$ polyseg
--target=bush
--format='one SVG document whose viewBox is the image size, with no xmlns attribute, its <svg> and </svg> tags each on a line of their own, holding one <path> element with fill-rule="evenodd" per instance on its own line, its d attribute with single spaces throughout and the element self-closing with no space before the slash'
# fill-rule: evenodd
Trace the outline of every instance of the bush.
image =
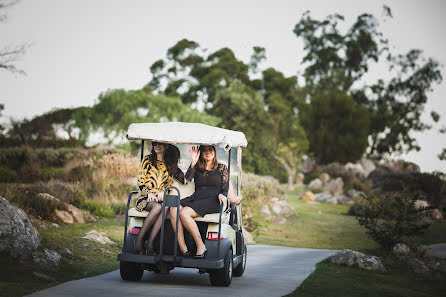
<svg viewBox="0 0 446 297">
<path fill-rule="evenodd" d="M 81 204 L 81 208 L 85 209 L 89 211 L 95 215 L 105 217 L 112 217 L 116 214 L 112 206 L 108 204 L 101 202 L 89 199 L 85 199 Z"/>
<path fill-rule="evenodd" d="M 15 172 L 9 168 L 3 165 L 4 166 L 0 166 L 0 182 L 4 183 L 7 182 L 12 182 L 16 181 L 17 177 Z"/>
<path fill-rule="evenodd" d="M 372 194 L 364 195 L 363 201 L 350 210 L 357 214 L 356 218 L 360 224 L 366 228 L 366 233 L 384 249 L 389 250 L 397 243 L 403 242 L 409 245 L 413 244 L 415 235 L 421 234 L 431 225 L 422 218 L 431 216 L 433 207 L 415 209 L 415 201 L 419 199 L 418 195 L 411 195 L 408 191 L 404 191 L 399 194 L 387 197 L 383 196 L 379 197 Z"/>
</svg>

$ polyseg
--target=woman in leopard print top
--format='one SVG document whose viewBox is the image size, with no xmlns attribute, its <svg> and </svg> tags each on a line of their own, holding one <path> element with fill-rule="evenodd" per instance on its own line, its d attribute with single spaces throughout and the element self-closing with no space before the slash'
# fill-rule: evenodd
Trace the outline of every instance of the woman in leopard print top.
<svg viewBox="0 0 446 297">
<path fill-rule="evenodd" d="M 152 231 L 149 237 L 146 248 L 148 253 L 153 253 L 153 242 L 160 229 L 162 221 L 161 214 L 161 203 L 163 199 L 164 190 L 173 184 L 174 178 L 184 184 L 184 174 L 178 167 L 178 162 L 180 157 L 180 153 L 177 147 L 168 144 L 153 142 L 151 154 L 144 157 L 138 177 L 138 184 L 139 190 L 137 200 L 136 210 L 140 211 L 147 210 L 149 213 L 145 220 L 135 243 L 135 249 L 137 253 L 143 253 L 143 241 L 149 228 L 153 225 Z"/>
</svg>

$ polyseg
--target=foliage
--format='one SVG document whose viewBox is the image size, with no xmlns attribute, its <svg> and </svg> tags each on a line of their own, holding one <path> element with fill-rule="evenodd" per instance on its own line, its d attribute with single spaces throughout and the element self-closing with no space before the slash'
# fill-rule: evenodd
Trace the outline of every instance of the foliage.
<svg viewBox="0 0 446 297">
<path fill-rule="evenodd" d="M 364 195 L 361 206 L 356 211 L 358 214 L 357 219 L 359 223 L 367 229 L 366 233 L 386 250 L 390 250 L 395 244 L 403 242 L 409 244 L 413 244 L 414 236 L 422 233 L 431 225 L 422 219 L 431 216 L 433 207 L 422 207 L 418 209 L 415 206 L 415 201 L 418 200 L 418 196 L 405 191 L 399 194 L 395 194 L 389 197 L 379 197 L 372 194 Z"/>
<path fill-rule="evenodd" d="M 371 142 L 369 147 L 368 154 L 377 158 L 390 154 L 420 149 L 410 131 L 423 131 L 430 128 L 421 118 L 427 99 L 427 95 L 434 83 L 441 83 L 442 77 L 438 62 L 432 59 L 425 60 L 421 56 L 421 50 L 411 50 L 405 55 L 394 55 L 390 52 L 389 42 L 378 29 L 378 22 L 371 14 L 361 14 L 356 21 L 344 34 L 338 30 L 338 23 L 344 21 L 344 17 L 338 14 L 331 15 L 321 21 L 311 18 L 309 12 L 305 12 L 293 32 L 303 41 L 306 54 L 302 62 L 306 67 L 303 75 L 305 79 L 307 96 L 310 102 L 303 112 L 314 107 L 313 101 L 319 92 L 336 89 L 352 96 L 356 103 L 367 109 L 369 121 L 367 134 Z M 387 82 L 380 80 L 373 84 L 359 89 L 352 89 L 369 69 L 371 63 L 380 61 L 383 56 L 386 58 L 392 78 Z M 325 159 L 325 152 L 313 151 L 318 159 Z M 310 138 L 310 150 L 317 148 Z M 343 121 L 343 114 L 338 114 L 336 120 Z M 308 135 L 312 135 L 314 131 L 306 126 Z M 433 114 L 434 122 L 439 120 L 438 114 Z M 314 114 L 310 113 L 310 119 L 314 118 Z M 334 159 L 342 162 L 341 157 Z M 363 146 L 361 141 L 358 151 Z M 318 136 L 324 139 L 327 135 Z"/>
<path fill-rule="evenodd" d="M 308 132 L 308 137 L 310 144 L 310 150 L 315 153 L 316 158 L 320 163 L 325 164 L 337 161 L 343 163 L 354 162 L 360 159 L 367 146 L 367 139 L 369 124 L 368 113 L 366 109 L 356 104 L 351 97 L 345 93 L 335 90 L 319 92 L 313 97 L 309 116 L 305 118 L 304 124 Z"/>
<path fill-rule="evenodd" d="M 110 205 L 106 203 L 89 199 L 86 199 L 82 201 L 81 208 L 85 209 L 91 212 L 92 214 L 103 217 L 113 217 L 115 214 L 115 212 L 111 205 Z"/>
</svg>

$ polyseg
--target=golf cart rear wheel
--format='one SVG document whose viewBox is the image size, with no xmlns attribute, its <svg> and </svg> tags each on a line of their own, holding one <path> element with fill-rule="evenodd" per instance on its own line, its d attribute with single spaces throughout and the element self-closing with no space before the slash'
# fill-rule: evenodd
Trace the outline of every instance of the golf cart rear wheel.
<svg viewBox="0 0 446 297">
<path fill-rule="evenodd" d="M 136 263 L 120 261 L 120 273 L 121 277 L 123 280 L 134 281 L 140 281 L 142 278 L 144 271 L 144 270 L 138 268 Z"/>
<path fill-rule="evenodd" d="M 210 282 L 212 286 L 226 286 L 226 287 L 230 285 L 232 280 L 233 260 L 232 255 L 232 251 L 230 248 L 224 258 L 224 267 L 220 269 L 211 271 L 210 274 Z"/>
<path fill-rule="evenodd" d="M 245 243 L 243 247 L 243 252 L 242 257 L 243 255 L 242 261 L 238 266 L 234 268 L 233 272 L 233 276 L 240 277 L 238 276 L 242 276 L 245 270 L 247 257 L 247 247 Z"/>
</svg>

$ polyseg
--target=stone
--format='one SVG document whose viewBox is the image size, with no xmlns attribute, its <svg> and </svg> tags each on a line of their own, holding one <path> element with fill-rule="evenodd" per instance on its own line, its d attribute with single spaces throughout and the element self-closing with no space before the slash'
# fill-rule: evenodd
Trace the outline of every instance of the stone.
<svg viewBox="0 0 446 297">
<path fill-rule="evenodd" d="M 65 254 L 63 255 L 71 256 L 73 255 L 71 250 L 67 248 L 61 248 L 61 253 Z"/>
<path fill-rule="evenodd" d="M 32 274 L 39 279 L 50 282 L 56 282 L 56 278 L 55 280 L 54 278 L 43 274 L 38 272 L 33 271 Z"/>
<path fill-rule="evenodd" d="M 322 183 L 325 183 L 329 181 L 330 179 L 330 178 L 329 174 L 325 173 L 322 173 L 321 175 L 320 173 L 319 180 L 321 180 Z"/>
<path fill-rule="evenodd" d="M 407 260 L 406 263 L 414 273 L 427 277 L 429 276 L 429 268 L 421 261 L 415 258 L 411 258 Z"/>
<path fill-rule="evenodd" d="M 70 204 L 67 204 L 66 202 L 65 207 L 66 205 L 66 210 L 70 213 L 73 218 L 74 222 L 77 223 L 83 224 L 85 223 L 82 210 Z"/>
<path fill-rule="evenodd" d="M 416 209 L 425 208 L 430 206 L 428 202 L 423 200 L 416 200 L 414 206 Z"/>
<path fill-rule="evenodd" d="M 51 223 L 51 226 L 57 228 L 60 226 L 56 223 Z"/>
<path fill-rule="evenodd" d="M 410 249 L 406 244 L 402 243 L 399 243 L 395 245 L 392 250 L 394 254 L 401 255 L 406 255 L 410 253 Z"/>
<path fill-rule="evenodd" d="M 0 252 L 5 253 L 14 258 L 20 259 L 27 258 L 31 258 L 40 244 L 40 240 L 39 235 L 35 228 L 34 228 L 26 214 L 21 209 L 10 204 L 8 200 L 0 196 Z"/>
<path fill-rule="evenodd" d="M 361 164 L 360 163 L 356 163 L 354 164 L 350 162 L 343 167 L 347 170 L 350 171 L 359 176 L 364 177 L 366 176 L 365 172 Z"/>
<path fill-rule="evenodd" d="M 314 193 L 310 191 L 308 191 L 304 192 L 301 196 L 302 200 L 309 202 L 310 201 L 315 201 L 315 195 Z"/>
<path fill-rule="evenodd" d="M 275 197 L 271 198 L 271 200 L 272 202 L 276 202 L 280 200 L 278 199 L 280 198 Z"/>
<path fill-rule="evenodd" d="M 336 204 L 351 205 L 355 202 L 349 197 L 344 195 L 336 195 L 338 196 L 333 196 L 335 197 L 331 198 L 337 202 L 333 204 Z"/>
<path fill-rule="evenodd" d="M 45 267 L 48 266 L 58 266 L 60 262 L 61 257 L 60 254 L 55 251 L 47 249 L 44 249 L 43 252 L 41 251 L 36 252 L 33 256 L 33 261 L 34 263 Z"/>
<path fill-rule="evenodd" d="M 359 161 L 364 171 L 365 176 L 363 177 L 368 177 L 369 174 L 376 169 L 376 166 L 373 161 L 369 159 L 364 158 Z"/>
<path fill-rule="evenodd" d="M 368 256 L 360 252 L 347 249 L 344 250 L 339 252 L 333 255 L 328 258 L 331 263 L 357 267 L 361 269 L 382 272 L 386 272 L 385 268 L 377 256 Z"/>
<path fill-rule="evenodd" d="M 104 232 L 99 232 L 95 230 L 92 230 L 88 232 L 84 234 L 84 235 L 82 238 L 98 242 L 99 243 L 104 245 L 108 244 L 113 246 L 114 242 L 110 240 Z"/>
<path fill-rule="evenodd" d="M 277 201 L 273 206 L 272 208 L 272 212 L 278 215 L 282 215 L 283 216 L 288 217 L 292 215 L 295 215 L 296 213 L 293 207 L 291 207 L 287 201 Z"/>
<path fill-rule="evenodd" d="M 318 178 L 317 178 L 313 180 L 309 183 L 308 188 L 308 189 L 313 191 L 316 190 L 321 190 L 323 188 L 323 184 L 321 180 Z"/>
<path fill-rule="evenodd" d="M 303 184 L 304 178 L 304 174 L 300 172 L 297 174 L 296 181 L 296 185 L 299 186 Z"/>
<path fill-rule="evenodd" d="M 265 204 L 261 209 L 261 212 L 267 216 L 270 216 L 271 214 L 271 212 L 268 205 Z"/>
<path fill-rule="evenodd" d="M 436 243 L 438 244 L 434 244 L 423 246 L 426 248 L 426 252 L 431 256 L 435 257 L 442 258 L 446 259 L 446 243 Z"/>
<path fill-rule="evenodd" d="M 68 224 L 72 224 L 74 223 L 74 219 L 70 212 L 64 210 L 60 210 L 56 209 L 54 211 L 54 217 L 58 220 L 62 221 L 64 223 Z"/>
<path fill-rule="evenodd" d="M 324 191 L 329 192 L 330 192 L 330 194 L 334 196 L 343 194 L 343 188 L 344 184 L 342 179 L 343 178 L 339 177 L 334 180 L 332 180 L 324 185 L 323 188 Z"/>
<path fill-rule="evenodd" d="M 443 218 L 443 213 L 438 209 L 437 208 L 433 210 L 432 214 L 432 218 L 436 220 L 443 220 L 444 216 Z"/>
<path fill-rule="evenodd" d="M 362 196 L 364 193 L 360 191 L 358 191 L 354 189 L 351 189 L 347 191 L 347 195 L 354 200 L 359 200 L 363 197 Z"/>
<path fill-rule="evenodd" d="M 326 192 L 321 192 L 323 193 L 319 193 L 315 194 L 315 200 L 321 202 L 325 202 L 329 199 L 333 198 L 333 197 L 330 193 Z"/>
</svg>

